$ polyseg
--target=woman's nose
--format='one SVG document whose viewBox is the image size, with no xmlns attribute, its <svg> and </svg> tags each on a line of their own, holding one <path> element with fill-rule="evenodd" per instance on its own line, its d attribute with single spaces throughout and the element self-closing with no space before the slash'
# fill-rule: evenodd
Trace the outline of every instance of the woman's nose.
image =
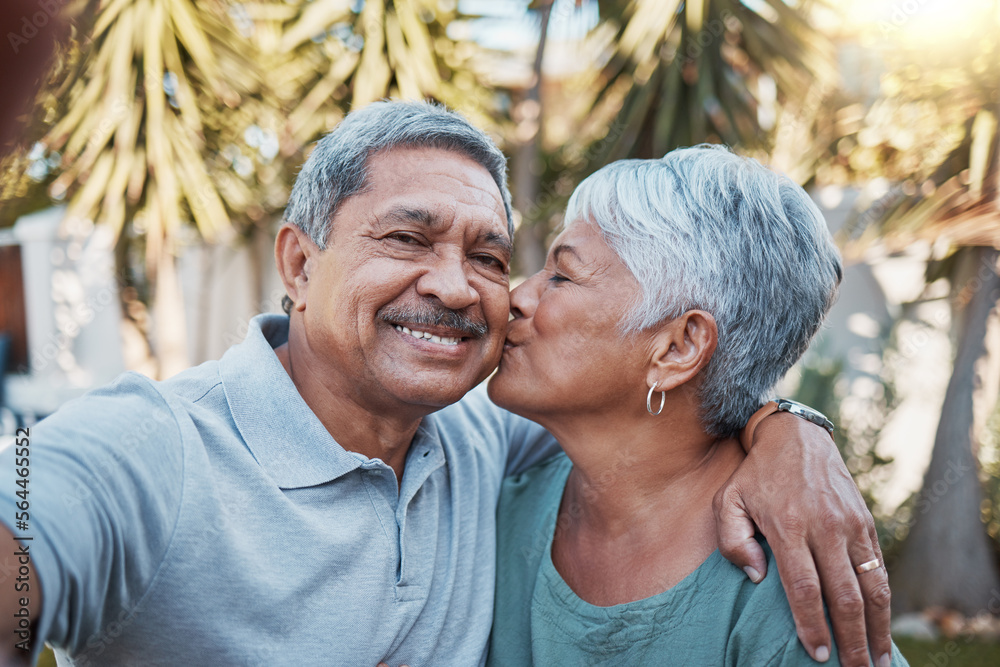
<svg viewBox="0 0 1000 667">
<path fill-rule="evenodd" d="M 512 291 L 510 295 L 510 305 L 511 315 L 513 319 L 531 317 L 534 312 L 538 298 L 538 287 L 541 277 L 541 271 L 528 278 Z"/>
</svg>

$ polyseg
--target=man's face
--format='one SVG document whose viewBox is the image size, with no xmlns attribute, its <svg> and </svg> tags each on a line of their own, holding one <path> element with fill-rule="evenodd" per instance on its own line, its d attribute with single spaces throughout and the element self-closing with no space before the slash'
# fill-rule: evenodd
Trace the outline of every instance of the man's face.
<svg viewBox="0 0 1000 667">
<path fill-rule="evenodd" d="M 329 389 L 368 408 L 383 410 L 405 405 L 439 408 L 457 401 L 494 369 L 501 355 L 509 309 L 509 265 L 511 250 L 504 207 L 499 190 L 486 168 L 460 154 L 439 149 L 401 148 L 374 155 L 369 161 L 368 188 L 344 202 L 336 214 L 326 250 L 313 253 L 307 261 L 308 288 L 303 315 L 305 339 L 316 367 L 311 369 Z"/>
</svg>

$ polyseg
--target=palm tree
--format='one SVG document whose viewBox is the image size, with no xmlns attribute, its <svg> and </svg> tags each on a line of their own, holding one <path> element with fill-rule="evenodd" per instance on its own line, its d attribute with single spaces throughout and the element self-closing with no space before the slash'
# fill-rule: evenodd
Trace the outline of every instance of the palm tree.
<svg viewBox="0 0 1000 667">
<path fill-rule="evenodd" d="M 617 0 L 602 4 L 603 22 L 593 33 L 587 51 L 598 55 L 594 67 L 584 69 L 563 87 L 569 91 L 559 105 L 545 104 L 546 112 L 557 106 L 563 118 L 570 115 L 574 128 L 567 143 L 542 156 L 545 167 L 542 202 L 523 210 L 522 242 L 544 245 L 551 218 L 564 206 L 571 184 L 607 163 L 618 159 L 659 157 L 674 148 L 704 142 L 722 142 L 745 149 L 770 147 L 772 124 L 763 116 L 772 104 L 799 101 L 809 91 L 836 75 L 828 42 L 809 22 L 813 2 L 799 3 L 794 7 L 780 0 L 766 0 L 751 6 L 738 0 Z M 524 272 L 535 270 L 543 251 L 521 249 L 522 254 L 535 258 L 533 265 L 521 267 Z"/>
<path fill-rule="evenodd" d="M 908 50 L 896 47 L 901 63 L 883 76 L 884 97 L 878 100 L 859 127 L 842 139 L 833 162 L 860 175 L 888 175 L 897 184 L 846 228 L 842 240 L 846 254 L 855 256 L 876 241 L 894 250 L 921 238 L 951 248 L 943 259 L 930 265 L 928 283 L 945 276 L 951 283 L 952 324 L 955 356 L 927 473 L 913 508 L 909 532 L 890 571 L 895 610 L 910 611 L 938 605 L 972 615 L 986 610 L 1000 581 L 996 548 L 982 523 L 984 496 L 979 474 L 978 447 L 997 398 L 995 370 L 996 352 L 989 344 L 988 325 L 998 316 L 1000 241 L 1000 144 L 998 138 L 1000 79 L 992 33 L 997 29 L 996 8 L 972 20 L 975 25 L 961 42 L 949 42 L 949 53 L 929 52 L 926 42 Z"/>
</svg>

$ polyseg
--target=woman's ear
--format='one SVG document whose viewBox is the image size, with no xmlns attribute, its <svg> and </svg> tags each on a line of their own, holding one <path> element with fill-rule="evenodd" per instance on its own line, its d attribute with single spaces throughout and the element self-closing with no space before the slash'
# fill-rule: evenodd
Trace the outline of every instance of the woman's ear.
<svg viewBox="0 0 1000 667">
<path fill-rule="evenodd" d="M 293 224 L 285 222 L 278 232 L 275 244 L 275 259 L 277 268 L 287 294 L 294 304 L 294 310 L 303 311 L 306 306 L 308 286 L 309 260 L 319 249 L 306 233 Z"/>
<path fill-rule="evenodd" d="M 648 386 L 652 386 L 655 381 L 657 391 L 669 391 L 690 381 L 708 364 L 715 351 L 718 341 L 718 331 L 716 321 L 710 313 L 702 310 L 690 310 L 667 323 L 654 335 L 651 359 L 647 380 Z"/>
</svg>

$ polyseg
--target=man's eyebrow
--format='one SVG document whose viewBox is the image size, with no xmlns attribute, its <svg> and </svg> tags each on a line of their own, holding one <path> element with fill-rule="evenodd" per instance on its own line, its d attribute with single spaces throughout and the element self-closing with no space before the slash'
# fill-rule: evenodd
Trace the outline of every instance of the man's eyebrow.
<svg viewBox="0 0 1000 667">
<path fill-rule="evenodd" d="M 382 216 L 382 219 L 389 220 L 401 220 L 411 222 L 417 222 L 429 227 L 433 226 L 436 221 L 434 214 L 429 210 L 421 208 L 414 208 L 403 206 L 397 206 L 392 209 Z"/>
<path fill-rule="evenodd" d="M 505 253 L 507 257 L 511 256 L 513 249 L 512 243 L 506 235 L 495 232 L 486 232 L 488 233 L 481 234 L 479 238 L 481 242 L 491 245 L 498 246 L 501 251 Z"/>
</svg>

